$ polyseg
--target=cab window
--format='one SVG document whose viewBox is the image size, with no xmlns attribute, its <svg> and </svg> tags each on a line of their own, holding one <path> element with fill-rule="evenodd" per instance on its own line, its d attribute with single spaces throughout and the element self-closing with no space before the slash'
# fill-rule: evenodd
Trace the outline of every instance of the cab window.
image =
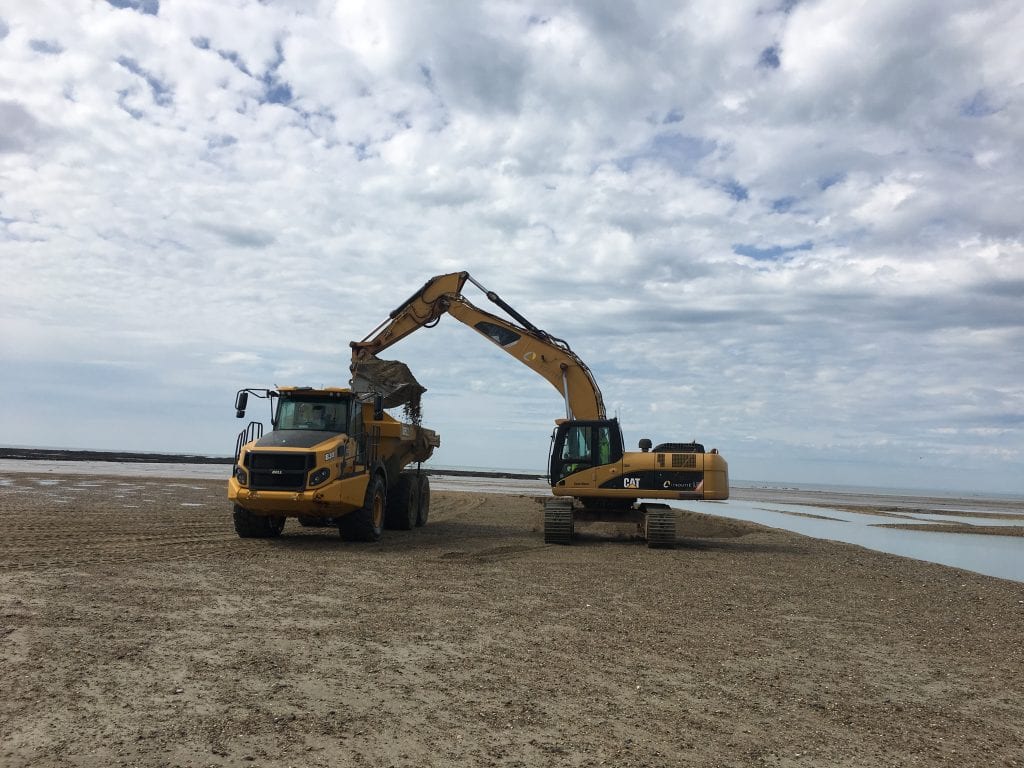
<svg viewBox="0 0 1024 768">
<path fill-rule="evenodd" d="M 604 465 L 612 462 L 612 444 L 611 431 L 608 426 L 596 427 L 597 437 L 597 465 Z"/>
<path fill-rule="evenodd" d="M 337 400 L 325 400 L 321 401 L 284 399 L 280 402 L 276 428 L 284 430 L 306 430 L 340 432 L 346 431 L 348 415 L 346 402 Z"/>
<path fill-rule="evenodd" d="M 557 474 L 557 479 L 561 479 L 573 473 L 578 472 L 593 465 L 592 447 L 591 442 L 592 430 L 591 426 L 573 426 L 567 430 L 559 458 Z"/>
<path fill-rule="evenodd" d="M 591 462 L 591 453 L 590 438 L 591 428 L 587 426 L 577 426 L 571 428 L 566 435 L 561 458 L 566 461 Z"/>
</svg>

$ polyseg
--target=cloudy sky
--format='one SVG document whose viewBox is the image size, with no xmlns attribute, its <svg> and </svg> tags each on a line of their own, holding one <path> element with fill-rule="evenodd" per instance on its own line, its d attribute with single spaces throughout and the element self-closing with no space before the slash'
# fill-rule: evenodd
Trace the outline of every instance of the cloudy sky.
<svg viewBox="0 0 1024 768">
<path fill-rule="evenodd" d="M 0 444 L 231 454 L 238 429 L 231 403 L 239 387 L 347 384 L 350 340 L 362 338 L 431 275 L 466 269 L 540 327 L 567 340 L 592 369 L 628 440 L 699 440 L 724 452 L 735 480 L 1024 492 L 1024 7 L 1016 0 L 851 2 L 847 0 L 350 1 L 346 0 L 0 0 Z M 556 390 L 450 317 L 387 351 L 408 363 L 425 386 L 424 421 L 442 434 L 441 465 L 543 468 L 553 421 L 564 409 Z"/>
</svg>

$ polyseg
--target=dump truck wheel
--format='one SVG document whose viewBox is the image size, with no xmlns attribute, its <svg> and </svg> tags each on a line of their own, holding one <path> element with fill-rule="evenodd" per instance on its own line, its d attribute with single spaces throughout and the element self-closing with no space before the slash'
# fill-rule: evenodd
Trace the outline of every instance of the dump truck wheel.
<svg viewBox="0 0 1024 768">
<path fill-rule="evenodd" d="M 233 521 L 236 532 L 240 538 L 277 538 L 281 533 L 285 523 L 285 518 L 256 515 L 241 507 L 236 505 L 233 510 Z"/>
<path fill-rule="evenodd" d="M 429 515 L 430 495 L 430 490 L 429 477 L 423 473 L 417 476 L 419 487 L 418 502 L 415 526 L 425 526 Z"/>
<path fill-rule="evenodd" d="M 384 526 L 384 522 L 386 506 L 386 492 L 384 482 L 381 476 L 375 475 L 368 485 L 363 507 L 342 517 L 339 522 L 339 534 L 344 541 L 357 541 L 370 542 L 379 540 Z"/>
<path fill-rule="evenodd" d="M 419 501 L 419 483 L 417 477 L 409 473 L 402 473 L 388 495 L 385 521 L 388 528 L 404 530 L 411 530 L 416 523 L 418 515 Z"/>
<path fill-rule="evenodd" d="M 567 499 L 550 499 L 545 502 L 544 509 L 544 539 L 545 543 L 565 545 L 571 544 L 574 531 L 572 501 Z"/>
</svg>

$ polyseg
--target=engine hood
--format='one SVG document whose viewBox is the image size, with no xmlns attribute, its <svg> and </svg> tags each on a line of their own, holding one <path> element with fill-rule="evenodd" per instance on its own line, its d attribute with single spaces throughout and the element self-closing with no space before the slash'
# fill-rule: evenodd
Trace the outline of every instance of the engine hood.
<svg viewBox="0 0 1024 768">
<path fill-rule="evenodd" d="M 312 430 L 275 430 L 261 437 L 256 443 L 257 448 L 285 447 L 290 448 L 311 448 L 321 443 L 335 439 L 342 433 Z"/>
</svg>

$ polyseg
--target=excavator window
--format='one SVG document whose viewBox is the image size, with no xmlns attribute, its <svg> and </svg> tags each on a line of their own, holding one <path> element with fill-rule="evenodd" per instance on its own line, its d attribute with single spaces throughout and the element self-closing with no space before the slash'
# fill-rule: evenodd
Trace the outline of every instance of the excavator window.
<svg viewBox="0 0 1024 768">
<path fill-rule="evenodd" d="M 590 443 L 590 436 L 591 428 L 588 426 L 574 426 L 569 429 L 566 438 L 563 449 L 562 456 L 563 460 L 582 461 L 590 461 L 591 456 Z"/>
<path fill-rule="evenodd" d="M 556 483 L 571 474 L 588 468 L 611 464 L 620 460 L 623 454 L 621 433 L 615 420 L 562 424 L 555 433 L 551 461 L 550 474 L 552 482 Z"/>
<path fill-rule="evenodd" d="M 612 459 L 611 439 L 609 427 L 605 426 L 595 428 L 597 433 L 597 464 L 600 465 L 611 463 Z"/>
<path fill-rule="evenodd" d="M 512 345 L 520 339 L 521 335 L 511 330 L 487 321 L 481 321 L 476 323 L 473 327 L 501 347 L 506 347 Z"/>
<path fill-rule="evenodd" d="M 560 464 L 559 479 L 568 475 L 582 470 L 593 465 L 592 444 L 592 435 L 593 429 L 591 425 L 569 426 L 565 433 L 560 456 Z"/>
</svg>

